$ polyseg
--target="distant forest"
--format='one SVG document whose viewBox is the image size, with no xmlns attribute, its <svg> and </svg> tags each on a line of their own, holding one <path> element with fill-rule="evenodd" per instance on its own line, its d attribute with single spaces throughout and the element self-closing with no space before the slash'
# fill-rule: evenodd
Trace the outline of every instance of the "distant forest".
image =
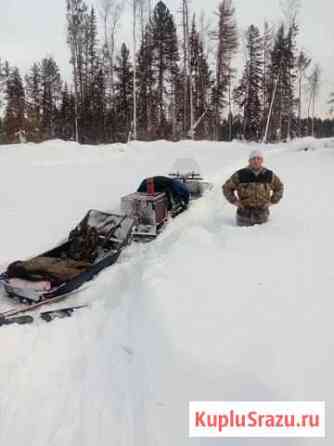
<svg viewBox="0 0 334 446">
<path fill-rule="evenodd" d="M 320 119 L 316 114 L 321 78 L 321 69 L 297 43 L 300 30 L 298 16 L 300 7 L 298 0 L 285 0 L 282 5 L 282 21 L 277 26 L 266 22 L 261 29 L 253 23 L 242 35 L 238 30 L 233 0 L 221 0 L 212 19 L 202 14 L 198 16 L 190 12 L 189 0 L 181 0 L 179 15 L 181 19 L 177 21 L 164 2 L 160 1 L 152 8 L 151 0 L 131 0 L 131 52 L 126 43 L 118 42 L 119 25 L 124 9 L 124 0 L 100 0 L 98 12 L 83 0 L 67 0 L 65 9 L 67 28 L 67 44 L 73 76 L 71 83 L 63 82 L 60 68 L 51 56 L 32 64 L 30 71 L 24 75 L 8 61 L 0 59 L 0 93 L 2 113 L 0 120 L 0 143 L 7 144 L 26 141 L 39 142 L 54 138 L 77 141 L 84 144 L 97 144 L 129 141 L 133 139 L 148 141 L 160 139 L 175 141 L 183 139 L 230 141 L 236 138 L 251 141 L 278 142 L 301 136 L 334 137 L 334 119 Z M 245 63 L 238 80 L 236 66 L 238 55 L 242 54 Z M 329 107 L 334 104 L 334 94 L 329 100 Z"/>
</svg>

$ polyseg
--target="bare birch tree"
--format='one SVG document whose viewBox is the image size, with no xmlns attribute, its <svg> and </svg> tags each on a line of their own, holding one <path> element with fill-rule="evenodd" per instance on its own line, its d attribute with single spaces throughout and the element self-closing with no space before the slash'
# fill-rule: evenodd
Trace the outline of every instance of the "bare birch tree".
<svg viewBox="0 0 334 446">
<path fill-rule="evenodd" d="M 328 103 L 330 105 L 330 109 L 329 112 L 332 116 L 334 112 L 334 93 L 331 93 L 330 96 Z"/>
<path fill-rule="evenodd" d="M 280 5 L 286 27 L 289 28 L 293 26 L 293 25 L 296 21 L 301 8 L 301 0 L 280 0 Z"/>
<path fill-rule="evenodd" d="M 141 0 L 132 0 L 132 28 L 133 50 L 133 118 L 132 133 L 132 137 L 135 141 L 137 138 L 137 65 L 136 61 L 137 53 L 137 23 L 138 7 Z"/>
<path fill-rule="evenodd" d="M 183 40 L 183 52 L 184 58 L 183 62 L 184 66 L 184 129 L 193 140 L 194 137 L 194 118 L 193 95 L 192 69 L 191 65 L 190 48 L 189 4 L 188 0 L 182 0 L 182 18 Z"/>
<path fill-rule="evenodd" d="M 125 0 L 99 0 L 100 6 L 99 10 L 101 19 L 102 19 L 104 31 L 104 56 L 107 61 L 107 88 L 110 98 L 112 98 L 114 94 L 114 62 L 116 47 L 116 36 L 125 4 Z"/>
<path fill-rule="evenodd" d="M 85 22 L 86 18 L 87 6 L 83 0 L 67 0 L 67 11 L 66 15 L 67 23 L 67 42 L 70 48 L 71 54 L 71 63 L 73 67 L 74 86 L 75 98 L 75 140 L 79 142 L 79 127 L 78 123 L 79 115 L 79 105 L 81 104 L 83 96 L 83 69 L 84 33 Z"/>
<path fill-rule="evenodd" d="M 274 32 L 272 26 L 270 26 L 268 22 L 265 22 L 262 42 L 263 44 L 263 78 L 262 83 L 263 99 L 262 97 L 263 105 L 263 122 L 262 124 L 263 128 L 262 133 L 264 130 L 264 123 L 269 113 L 269 109 L 271 104 L 269 92 L 270 73 L 271 53 L 273 47 L 274 37 Z"/>
<path fill-rule="evenodd" d="M 305 76 L 306 71 L 309 66 L 311 62 L 311 58 L 307 57 L 304 51 L 302 49 L 299 54 L 297 59 L 298 81 L 298 136 L 301 137 L 302 135 L 302 108 L 303 100 L 302 102 L 303 90 L 303 83 Z"/>
<path fill-rule="evenodd" d="M 311 112 L 312 110 L 312 123 L 311 134 L 314 138 L 315 134 L 315 113 L 317 100 L 319 96 L 321 83 L 321 69 L 319 64 L 316 64 L 313 69 L 308 79 L 309 87 L 309 97 L 308 116 L 310 120 Z"/>
</svg>

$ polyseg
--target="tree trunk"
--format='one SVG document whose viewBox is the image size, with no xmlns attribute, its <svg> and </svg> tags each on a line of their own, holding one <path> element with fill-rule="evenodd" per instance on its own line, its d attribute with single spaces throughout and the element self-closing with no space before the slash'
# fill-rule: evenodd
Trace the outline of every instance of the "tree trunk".
<svg viewBox="0 0 334 446">
<path fill-rule="evenodd" d="M 194 137 L 194 118 L 193 95 L 193 91 L 192 70 L 190 52 L 189 25 L 189 11 L 188 0 L 183 0 L 183 26 L 184 48 L 184 69 L 185 73 L 184 86 L 184 129 L 193 140 Z M 187 128 L 189 124 L 190 128 Z M 188 109 L 189 111 L 189 117 L 188 114 Z"/>
<path fill-rule="evenodd" d="M 279 82 L 280 74 L 279 75 L 277 80 L 276 80 L 274 89 L 270 106 L 268 115 L 267 120 L 264 138 L 263 141 L 264 143 L 268 143 L 268 137 L 270 125 L 271 118 L 273 110 L 274 103 L 276 98 L 277 91 Z"/>
<path fill-rule="evenodd" d="M 133 2 L 133 139 L 136 140 L 137 138 L 137 103 L 136 86 L 137 75 L 136 52 L 137 43 L 136 34 L 136 26 L 137 0 L 132 0 Z"/>
<path fill-rule="evenodd" d="M 313 98 L 312 113 L 312 137 L 316 136 L 315 135 L 315 102 L 316 96 L 317 95 L 313 94 Z"/>
<path fill-rule="evenodd" d="M 79 100 L 78 82 L 77 63 L 77 54 L 75 44 L 72 47 L 73 68 L 74 83 L 75 99 L 74 103 L 75 113 L 75 141 L 79 143 L 79 128 L 78 124 L 79 106 L 78 108 Z"/>
<path fill-rule="evenodd" d="M 302 123 L 301 119 L 302 109 L 302 73 L 300 70 L 299 77 L 299 94 L 298 113 L 298 136 L 301 137 L 302 135 Z"/>
<path fill-rule="evenodd" d="M 229 114 L 228 118 L 229 124 L 229 141 L 232 141 L 232 123 L 233 125 L 232 118 L 232 108 L 231 91 L 231 79 L 229 79 L 229 92 L 228 90 L 229 98 Z"/>
</svg>

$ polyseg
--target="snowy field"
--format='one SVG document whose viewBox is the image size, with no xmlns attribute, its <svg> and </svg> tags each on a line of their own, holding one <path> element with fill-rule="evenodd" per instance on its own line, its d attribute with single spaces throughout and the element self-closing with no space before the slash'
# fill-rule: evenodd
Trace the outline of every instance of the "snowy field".
<svg viewBox="0 0 334 446">
<path fill-rule="evenodd" d="M 40 253 L 61 241 L 90 208 L 118 210 L 121 196 L 135 190 L 143 177 L 167 173 L 177 158 L 195 157 L 205 177 L 214 183 L 215 188 L 174 221 L 156 241 L 145 245 L 133 244 L 124 251 L 117 265 L 104 271 L 86 289 L 70 298 L 70 304 L 91 303 L 91 308 L 76 313 L 71 319 L 57 320 L 49 325 L 42 321 L 30 326 L 0 328 L 0 445 L 15 446 L 215 446 L 223 444 L 234 446 L 308 446 L 333 445 L 334 390 L 333 303 L 334 272 L 333 261 L 334 209 L 332 198 L 334 187 L 334 140 L 302 140 L 286 145 L 264 147 L 267 167 L 272 168 L 286 184 L 284 201 L 272 209 L 272 219 L 266 226 L 239 229 L 234 223 L 235 209 L 222 198 L 221 185 L 237 169 L 244 166 L 252 146 L 239 143 L 181 142 L 177 144 L 162 142 L 96 147 L 81 147 L 73 143 L 53 141 L 39 145 L 0 146 L 0 200 L 1 206 L 0 263 L 3 268 L 11 261 Z M 192 440 L 188 438 L 188 400 L 327 400 L 327 439 L 239 440 Z M 1 294 L 0 310 L 12 304 Z"/>
</svg>

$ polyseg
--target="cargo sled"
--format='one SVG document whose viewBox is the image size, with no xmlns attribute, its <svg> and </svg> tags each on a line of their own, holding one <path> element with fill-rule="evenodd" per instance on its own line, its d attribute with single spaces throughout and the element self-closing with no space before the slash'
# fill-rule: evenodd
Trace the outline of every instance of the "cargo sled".
<svg viewBox="0 0 334 446">
<path fill-rule="evenodd" d="M 134 224 L 134 219 L 125 215 L 111 214 L 95 210 L 91 210 L 69 235 L 67 241 L 55 248 L 38 256 L 26 261 L 18 261 L 11 264 L 0 280 L 9 296 L 16 299 L 22 303 L 33 304 L 69 294 L 78 289 L 102 270 L 116 262 L 120 255 L 122 250 L 129 242 Z"/>
</svg>

